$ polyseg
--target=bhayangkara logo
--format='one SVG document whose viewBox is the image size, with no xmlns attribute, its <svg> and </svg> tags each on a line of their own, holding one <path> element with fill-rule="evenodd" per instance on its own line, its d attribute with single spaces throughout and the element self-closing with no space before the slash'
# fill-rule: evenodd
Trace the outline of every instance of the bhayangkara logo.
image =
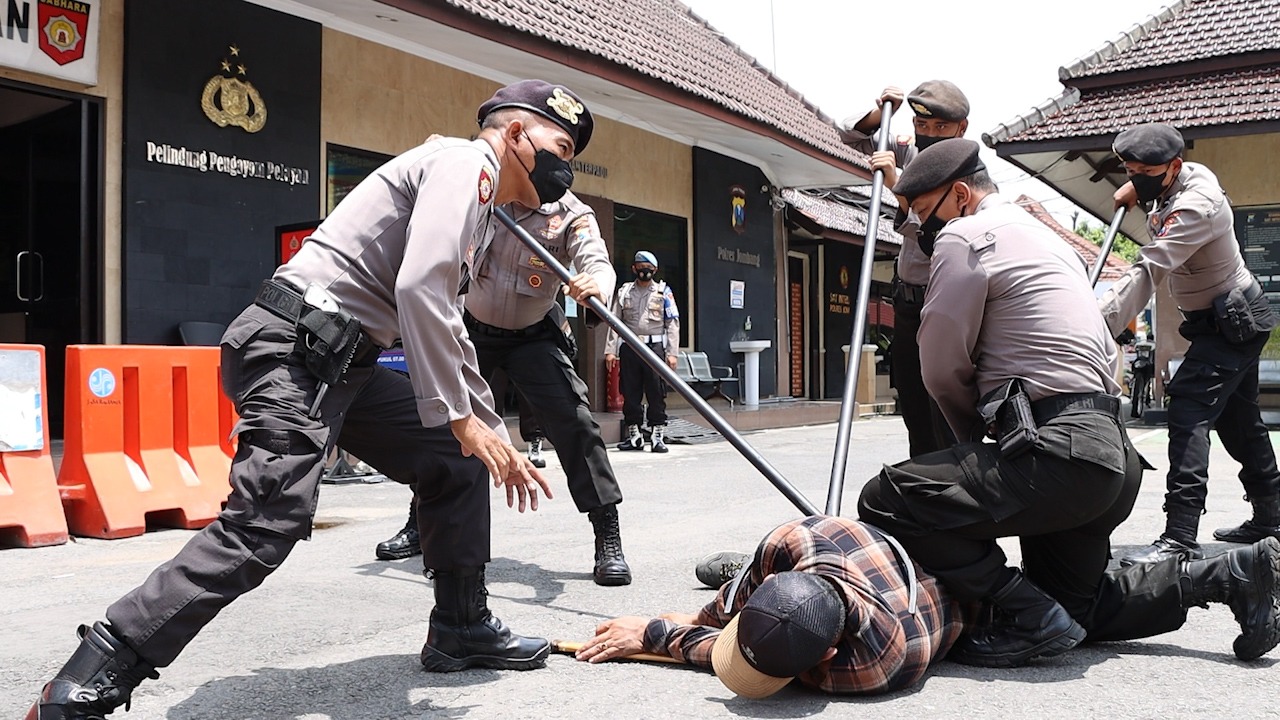
<svg viewBox="0 0 1280 720">
<path fill-rule="evenodd" d="M 96 397 L 105 398 L 113 394 L 116 387 L 116 380 L 112 372 L 105 368 L 97 368 L 91 372 L 88 378 L 88 388 Z"/>
<path fill-rule="evenodd" d="M 40 0 L 38 7 L 38 19 L 40 30 L 38 41 L 40 49 L 51 59 L 59 65 L 66 65 L 84 57 L 85 49 L 85 38 L 89 28 L 90 3 L 73 0 Z"/>
</svg>

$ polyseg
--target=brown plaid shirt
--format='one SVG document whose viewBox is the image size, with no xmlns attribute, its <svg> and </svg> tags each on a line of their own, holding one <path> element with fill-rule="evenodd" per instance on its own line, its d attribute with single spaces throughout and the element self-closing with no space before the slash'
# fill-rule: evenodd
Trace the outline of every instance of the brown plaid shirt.
<svg viewBox="0 0 1280 720">
<path fill-rule="evenodd" d="M 837 646 L 837 655 L 797 677 L 805 685 L 828 693 L 867 694 L 887 692 L 910 686 L 922 678 L 931 662 L 944 656 L 963 629 L 962 610 L 934 578 L 915 566 L 918 584 L 916 614 L 908 612 L 909 589 L 905 572 L 891 546 L 874 530 L 855 520 L 839 517 L 810 517 L 785 524 L 772 531 L 758 548 L 746 578 L 739 585 L 729 613 L 724 610 L 733 583 L 725 583 L 715 600 L 699 611 L 696 625 L 680 625 L 660 618 L 650 622 L 645 632 L 645 651 L 671 656 L 686 663 L 710 669 L 712 645 L 722 629 L 769 574 L 787 571 L 808 572 L 826 577 L 842 590 L 848 611 L 845 633 Z"/>
</svg>

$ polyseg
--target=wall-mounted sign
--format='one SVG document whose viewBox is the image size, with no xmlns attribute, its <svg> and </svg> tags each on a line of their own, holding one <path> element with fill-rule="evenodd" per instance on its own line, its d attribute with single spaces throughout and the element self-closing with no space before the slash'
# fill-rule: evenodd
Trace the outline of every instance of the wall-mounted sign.
<svg viewBox="0 0 1280 720">
<path fill-rule="evenodd" d="M 739 185 L 734 185 L 730 187 L 731 197 L 731 224 L 734 231 L 740 234 L 744 233 L 746 229 L 745 224 L 746 189 Z"/>
<path fill-rule="evenodd" d="M 730 307 L 736 309 L 744 308 L 745 294 L 745 281 L 737 280 L 730 280 Z"/>
<path fill-rule="evenodd" d="M 287 263 L 301 248 L 303 242 L 319 227 L 320 221 L 307 222 L 276 227 L 277 243 L 277 263 L 282 264 Z"/>
<path fill-rule="evenodd" d="M 147 162 L 185 168 L 202 172 L 215 172 L 233 177 L 266 179 L 291 185 L 308 185 L 310 174 L 307 168 L 292 167 L 279 163 L 249 159 L 233 155 L 222 155 L 214 151 L 174 146 L 147 141 L 145 145 Z"/>
<path fill-rule="evenodd" d="M 761 255 L 758 253 L 753 253 L 745 251 L 739 248 L 728 248 L 717 246 L 716 253 L 716 259 L 718 260 L 752 266 L 759 268 L 761 265 Z"/>
<path fill-rule="evenodd" d="M 101 13 L 100 0 L 2 0 L 0 4 L 0 65 L 72 81 L 89 86 L 97 85 L 99 21 Z"/>
<path fill-rule="evenodd" d="M 577 160 L 572 160 L 571 166 L 575 173 L 599 177 L 606 180 L 609 172 L 607 167 Z"/>
</svg>

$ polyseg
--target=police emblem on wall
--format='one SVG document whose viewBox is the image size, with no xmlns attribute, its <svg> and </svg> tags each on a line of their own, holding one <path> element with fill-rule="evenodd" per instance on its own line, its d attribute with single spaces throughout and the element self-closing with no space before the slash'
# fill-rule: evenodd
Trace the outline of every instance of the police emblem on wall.
<svg viewBox="0 0 1280 720">
<path fill-rule="evenodd" d="M 240 49 L 233 44 L 229 46 L 230 59 L 224 57 L 221 62 L 221 73 L 210 78 L 204 88 L 201 99 L 201 107 L 207 117 L 220 127 L 232 125 L 251 133 L 257 132 L 264 127 L 267 119 L 267 107 L 258 91 L 247 78 L 247 67 L 239 60 Z"/>
<path fill-rule="evenodd" d="M 91 8 L 87 2 L 40 0 L 38 8 L 38 20 L 40 29 L 39 46 L 43 53 L 59 65 L 63 65 L 80 59 L 84 56 Z"/>
<path fill-rule="evenodd" d="M 732 199 L 732 212 L 731 217 L 732 227 L 737 233 L 741 234 L 745 232 L 745 219 L 746 191 L 742 186 L 735 185 L 730 188 Z"/>
</svg>

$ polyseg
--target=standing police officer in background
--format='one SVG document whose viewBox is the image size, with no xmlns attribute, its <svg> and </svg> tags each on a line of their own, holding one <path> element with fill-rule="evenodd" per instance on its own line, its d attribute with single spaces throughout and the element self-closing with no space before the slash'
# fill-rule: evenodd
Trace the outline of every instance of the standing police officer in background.
<svg viewBox="0 0 1280 720">
<path fill-rule="evenodd" d="M 632 267 L 637 280 L 624 283 L 618 291 L 612 312 L 674 370 L 678 359 L 679 337 L 679 311 L 670 288 L 665 282 L 653 280 L 659 264 L 653 253 L 641 250 L 635 254 Z M 606 341 L 605 360 L 608 370 L 620 364 L 619 375 L 620 390 L 624 400 L 623 411 L 626 432 L 618 450 L 643 450 L 644 439 L 639 426 L 646 420 L 651 431 L 651 453 L 667 453 L 664 436 L 667 419 L 663 379 L 644 362 L 634 350 L 624 344 L 620 349 L 620 336 L 610 328 Z M 642 399 L 647 400 L 647 409 L 641 407 Z"/>
<path fill-rule="evenodd" d="M 896 263 L 892 290 L 895 322 L 890 354 L 893 385 L 898 390 L 899 408 L 909 433 L 910 453 L 914 456 L 950 447 L 954 439 L 935 401 L 928 395 L 921 376 L 920 350 L 917 339 L 929 272 L 934 237 L 940 228 L 939 222 L 925 229 L 903 198 L 899 197 L 899 209 L 894 228 L 903 236 L 903 245 Z M 912 136 L 898 136 L 890 141 L 888 150 L 877 152 L 882 103 L 889 101 L 896 112 L 903 102 L 903 90 L 890 86 L 883 91 L 874 109 L 857 119 L 850 117 L 837 127 L 843 142 L 870 156 L 873 170 L 884 171 L 884 188 L 894 190 L 898 177 L 898 167 L 907 168 L 920 151 L 941 140 L 963 136 L 968 126 L 969 102 L 957 86 L 945 80 L 931 80 L 921 84 L 906 98 L 913 111 L 914 142 Z"/>
<path fill-rule="evenodd" d="M 899 180 L 898 190 L 926 223 L 936 218 L 947 224 L 938 235 L 920 334 L 924 380 L 961 442 L 951 448 L 885 468 L 862 489 L 858 518 L 891 534 L 961 602 L 984 601 L 989 611 L 952 647 L 947 659 L 982 666 L 1017 666 L 1034 657 L 1061 654 L 1083 640 L 1126 640 L 1171 631 L 1184 624 L 1188 607 L 1214 602 L 1230 605 L 1242 630 L 1233 648 L 1240 659 L 1257 658 L 1280 642 L 1280 542 L 1272 539 L 1206 560 L 1183 562 L 1177 559 L 1107 573 L 1110 534 L 1130 513 L 1140 485 L 1139 457 L 1129 444 L 1119 417 L 1116 347 L 1101 316 L 1093 310 L 1094 296 L 1079 256 L 1043 225 L 998 193 L 978 157 L 978 143 L 953 138 L 925 150 Z M 1026 573 L 1007 566 L 997 538 L 1018 536 Z M 990 431 L 998 442 L 979 442 Z"/>
<path fill-rule="evenodd" d="M 493 205 L 519 200 L 533 207 L 559 198 L 548 191 L 592 133 L 591 115 L 566 88 L 535 80 L 503 87 L 495 98 L 523 98 L 522 105 L 487 113 L 477 140 L 443 139 L 421 145 L 386 163 L 352 191 L 290 260 L 264 283 L 256 301 L 230 325 L 222 341 L 223 386 L 239 413 L 237 452 L 230 471 L 232 491 L 223 513 L 134 590 L 107 609 L 106 620 L 82 629 L 80 646 L 45 689 L 28 717 L 39 720 L 97 717 L 128 703 L 133 689 L 145 678 L 155 678 L 227 604 L 259 585 L 311 531 L 325 456 L 336 442 L 399 482 L 415 484 L 425 564 L 435 572 L 435 603 L 420 660 L 428 671 L 451 671 L 473 666 L 510 669 L 541 668 L 550 649 L 547 640 L 514 635 L 487 607 L 483 570 L 490 557 L 489 475 L 506 488 L 508 501 L 536 508 L 538 487 L 550 497 L 548 485 L 509 442 L 463 326 L 460 296 L 471 274 L 483 269 L 494 228 Z M 398 338 L 403 340 L 410 378 L 376 365 L 379 346 L 391 347 Z"/>
<path fill-rule="evenodd" d="M 1184 142 L 1180 133 L 1169 125 L 1153 123 L 1132 127 L 1117 136 L 1112 149 L 1123 162 L 1130 180 L 1115 193 L 1116 207 L 1156 201 L 1147 221 L 1152 242 L 1141 248 L 1137 262 L 1100 299 L 1101 310 L 1114 337 L 1121 334 L 1167 276 L 1174 299 L 1185 317 L 1178 332 L 1191 342 L 1184 360 L 1166 389 L 1171 399 L 1168 407 L 1169 453 L 1164 533 L 1151 545 L 1127 557 L 1122 562 L 1153 562 L 1166 557 L 1197 558 L 1203 556 L 1196 541 L 1207 494 L 1210 430 L 1216 429 L 1225 449 L 1242 467 L 1239 475 L 1254 516 L 1238 527 L 1216 530 L 1215 539 L 1249 544 L 1268 536 L 1280 538 L 1280 478 L 1272 445 L 1259 411 L 1259 356 L 1277 322 L 1258 282 L 1245 266 L 1234 232 L 1233 211 L 1213 172 L 1201 164 L 1182 161 Z"/>
</svg>

